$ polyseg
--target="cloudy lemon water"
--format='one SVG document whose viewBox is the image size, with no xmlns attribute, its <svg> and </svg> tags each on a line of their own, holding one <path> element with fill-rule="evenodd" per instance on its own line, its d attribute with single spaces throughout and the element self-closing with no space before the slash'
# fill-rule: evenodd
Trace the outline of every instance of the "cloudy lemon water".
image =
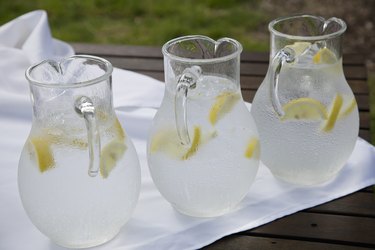
<svg viewBox="0 0 375 250">
<path fill-rule="evenodd" d="M 226 212 L 238 204 L 247 193 L 257 173 L 259 161 L 259 150 L 258 136 L 255 124 L 241 97 L 239 85 L 225 78 L 214 76 L 204 76 L 197 83 L 196 88 L 188 92 L 187 110 L 188 128 L 191 141 L 190 145 L 183 145 L 178 136 L 175 123 L 174 110 L 174 95 L 173 90 L 167 90 L 163 102 L 155 119 L 149 142 L 148 151 L 149 166 L 154 181 L 165 198 L 181 212 L 195 216 L 216 216 Z"/>
</svg>

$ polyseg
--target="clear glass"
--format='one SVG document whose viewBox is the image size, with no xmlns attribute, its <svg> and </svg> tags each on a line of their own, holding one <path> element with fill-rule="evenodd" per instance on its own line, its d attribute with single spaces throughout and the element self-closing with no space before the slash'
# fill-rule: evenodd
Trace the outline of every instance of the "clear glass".
<svg viewBox="0 0 375 250">
<path fill-rule="evenodd" d="M 342 38 L 346 28 L 345 22 L 337 18 L 326 19 L 309 15 L 301 15 L 276 19 L 269 24 L 269 29 L 271 33 L 271 55 L 269 68 L 266 77 L 255 95 L 251 110 L 259 130 L 261 146 L 261 160 L 272 172 L 274 176 L 287 182 L 304 185 L 315 185 L 332 179 L 342 168 L 349 157 L 355 145 L 359 129 L 359 118 L 356 100 L 345 78 L 342 66 Z"/>
<path fill-rule="evenodd" d="M 33 111 L 32 127 L 19 160 L 18 179 L 19 191 L 24 208 L 34 225 L 44 234 L 57 244 L 65 247 L 78 248 L 95 246 L 106 242 L 113 238 L 130 217 L 138 200 L 140 188 L 140 171 L 139 162 L 133 145 L 123 129 L 113 109 L 111 80 L 112 66 L 108 61 L 97 57 L 81 55 L 71 57 L 58 61 L 47 60 L 31 67 L 26 72 L 26 77 L 29 81 Z"/>
<path fill-rule="evenodd" d="M 239 78 L 241 45 L 233 39 L 223 38 L 216 41 L 204 36 L 186 36 L 169 41 L 163 47 L 166 87 L 163 101 L 154 119 L 148 142 L 148 162 L 153 181 L 163 196 L 180 212 L 191 216 L 206 217 L 218 216 L 226 213 L 234 209 L 247 193 L 257 173 L 259 162 L 258 134 L 253 120 L 242 99 Z"/>
</svg>

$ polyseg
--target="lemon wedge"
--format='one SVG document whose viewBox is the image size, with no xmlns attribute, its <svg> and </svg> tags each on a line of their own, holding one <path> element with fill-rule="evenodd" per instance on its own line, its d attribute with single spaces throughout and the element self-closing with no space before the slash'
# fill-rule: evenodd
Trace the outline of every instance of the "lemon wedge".
<svg viewBox="0 0 375 250">
<path fill-rule="evenodd" d="M 39 136 L 41 137 L 31 137 L 29 140 L 34 150 L 39 168 L 40 172 L 42 173 L 53 168 L 54 168 L 55 164 L 53 153 L 51 149 L 51 142 L 49 137 L 45 137 Z"/>
<path fill-rule="evenodd" d="M 185 160 L 189 158 L 196 153 L 201 142 L 201 130 L 199 126 L 195 126 L 194 129 L 194 133 L 192 142 L 190 147 L 186 153 L 182 156 L 182 159 Z"/>
<path fill-rule="evenodd" d="M 126 135 L 121 125 L 120 121 L 116 117 L 113 127 L 116 132 L 116 134 L 120 140 L 125 141 Z"/>
<path fill-rule="evenodd" d="M 287 103 L 283 107 L 284 113 L 285 113 L 281 120 L 298 120 L 302 119 L 313 120 L 323 120 L 327 119 L 327 114 L 326 107 L 319 101 L 315 99 L 303 97 L 303 98 L 294 99 Z"/>
<path fill-rule="evenodd" d="M 150 153 L 163 152 L 175 158 L 181 158 L 185 151 L 185 147 L 181 144 L 177 134 L 176 128 L 169 127 L 161 129 L 154 134 L 151 140 L 150 145 Z"/>
<path fill-rule="evenodd" d="M 336 56 L 332 51 L 325 47 L 325 48 L 320 49 L 313 57 L 313 62 L 316 64 L 332 64 L 336 62 L 337 60 Z"/>
<path fill-rule="evenodd" d="M 209 116 L 209 120 L 212 125 L 215 125 L 219 119 L 220 119 L 226 114 L 230 112 L 240 98 L 240 96 L 238 93 L 228 92 L 224 92 L 222 93 L 216 97 L 215 103 L 213 105 L 210 110 Z"/>
<path fill-rule="evenodd" d="M 334 128 L 335 124 L 340 112 L 341 108 L 343 104 L 343 97 L 339 94 L 337 94 L 334 100 L 327 120 L 323 128 L 324 133 L 325 132 L 329 132 Z"/>
<path fill-rule="evenodd" d="M 103 148 L 101 152 L 100 163 L 100 173 L 103 178 L 107 178 L 112 170 L 113 170 L 117 163 L 123 156 L 127 148 L 123 141 L 116 139 L 109 143 Z"/>
<path fill-rule="evenodd" d="M 295 51 L 295 56 L 298 56 L 304 52 L 311 44 L 312 43 L 306 42 L 296 42 L 290 45 L 284 46 L 292 49 L 293 49 L 294 53 Z"/>
<path fill-rule="evenodd" d="M 259 140 L 256 138 L 251 138 L 248 144 L 247 143 L 247 148 L 246 148 L 244 156 L 249 159 L 254 158 L 252 157 L 259 159 Z"/>
<path fill-rule="evenodd" d="M 197 152 L 199 148 L 210 140 L 217 136 L 217 131 L 212 131 L 203 133 L 200 126 L 195 126 L 193 132 L 193 137 L 192 141 L 190 145 L 183 145 L 178 137 L 176 129 L 171 127 L 169 128 L 164 128 L 155 133 L 150 142 L 150 153 L 163 152 L 172 157 L 176 159 L 186 160 L 193 156 Z"/>
</svg>

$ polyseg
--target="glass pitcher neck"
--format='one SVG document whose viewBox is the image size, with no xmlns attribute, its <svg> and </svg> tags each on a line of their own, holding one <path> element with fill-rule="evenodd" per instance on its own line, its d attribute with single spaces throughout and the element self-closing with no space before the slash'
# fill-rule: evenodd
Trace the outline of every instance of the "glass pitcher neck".
<svg viewBox="0 0 375 250">
<path fill-rule="evenodd" d="M 78 119 L 77 113 L 75 109 L 75 104 L 78 99 L 84 96 L 90 99 L 90 100 L 96 108 L 96 113 L 105 114 L 113 114 L 113 103 L 111 81 L 108 79 L 97 83 L 81 87 L 69 88 L 53 88 L 34 84 L 30 84 L 30 89 L 33 112 L 33 119 L 42 121 L 53 120 L 59 120 L 67 122 L 70 120 Z"/>
<path fill-rule="evenodd" d="M 64 119 L 76 114 L 75 107 L 75 103 L 77 99 L 84 97 L 91 101 L 98 111 L 106 113 L 113 111 L 112 95 L 111 76 L 113 69 L 112 65 L 106 60 L 98 57 L 83 55 L 78 55 L 63 59 L 60 61 L 46 60 L 32 66 L 26 70 L 26 77 L 30 85 L 31 98 L 33 106 L 33 118 L 38 120 L 41 119 Z M 59 118 L 53 118 L 54 115 Z"/>
<path fill-rule="evenodd" d="M 271 46 L 270 57 L 273 58 L 277 52 L 289 45 L 292 45 L 298 43 L 302 43 L 317 44 L 319 48 L 325 47 L 332 51 L 338 59 L 342 57 L 342 39 L 347 27 L 345 22 L 338 18 L 333 17 L 328 19 L 322 17 L 310 15 L 298 15 L 294 16 L 284 17 L 276 19 L 269 23 L 268 27 L 271 34 Z"/>
<path fill-rule="evenodd" d="M 238 84 L 239 86 L 240 68 L 240 55 L 242 51 L 242 45 L 236 40 L 229 38 L 223 38 L 216 40 L 214 40 L 208 37 L 199 35 L 192 35 L 177 38 L 170 41 L 165 44 L 162 49 L 164 57 L 164 66 L 165 80 L 168 90 L 175 92 L 178 82 L 202 79 L 205 76 L 216 76 L 225 78 Z"/>
</svg>

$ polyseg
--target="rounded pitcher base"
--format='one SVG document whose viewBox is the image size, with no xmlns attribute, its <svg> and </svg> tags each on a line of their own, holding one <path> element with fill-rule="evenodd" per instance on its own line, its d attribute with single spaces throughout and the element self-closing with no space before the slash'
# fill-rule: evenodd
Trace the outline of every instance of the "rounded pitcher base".
<svg viewBox="0 0 375 250">
<path fill-rule="evenodd" d="M 201 210 L 201 211 L 183 208 L 179 207 L 175 205 L 172 205 L 174 209 L 178 211 L 180 213 L 188 216 L 195 217 L 207 218 L 214 217 L 218 217 L 226 214 L 229 213 L 235 209 L 236 205 L 221 209 L 214 210 L 210 211 L 206 210 Z"/>
<path fill-rule="evenodd" d="M 115 233 L 108 236 L 104 238 L 100 239 L 92 240 L 77 242 L 73 242 L 63 241 L 65 242 L 59 241 L 55 241 L 52 239 L 51 239 L 54 243 L 58 245 L 66 248 L 70 248 L 77 249 L 94 247 L 102 245 L 110 241 L 115 238 L 118 234 L 120 230 L 117 230 Z"/>
<path fill-rule="evenodd" d="M 292 184 L 306 186 L 312 186 L 322 184 L 331 180 L 340 172 L 341 168 L 339 170 L 335 172 L 328 175 L 324 175 L 318 176 L 315 178 L 311 178 L 311 175 L 307 178 L 302 176 L 297 177 L 293 175 L 289 175 L 285 174 L 283 175 L 276 173 L 271 170 L 271 172 L 275 178 L 284 182 L 286 182 Z"/>
</svg>

